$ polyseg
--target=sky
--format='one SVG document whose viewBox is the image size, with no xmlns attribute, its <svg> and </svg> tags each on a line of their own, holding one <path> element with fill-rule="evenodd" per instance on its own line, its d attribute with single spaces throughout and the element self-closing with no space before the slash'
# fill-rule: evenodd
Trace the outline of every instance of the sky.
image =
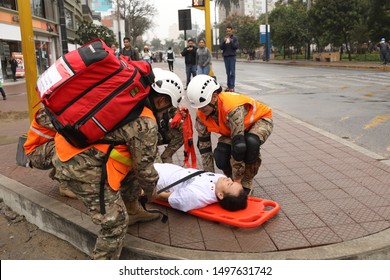
<svg viewBox="0 0 390 280">
<path fill-rule="evenodd" d="M 192 24 L 198 24 L 201 30 L 205 29 L 204 28 L 204 11 L 199 10 L 191 7 L 192 3 L 192 0 L 149 0 L 149 3 L 153 4 L 156 8 L 158 12 L 155 22 L 155 26 L 152 31 L 155 36 L 163 40 L 168 37 L 168 30 L 171 25 L 175 23 L 178 24 L 178 10 L 185 9 L 191 9 L 191 16 Z M 214 16 L 214 4 L 215 3 L 211 2 L 211 17 L 213 22 Z"/>
</svg>

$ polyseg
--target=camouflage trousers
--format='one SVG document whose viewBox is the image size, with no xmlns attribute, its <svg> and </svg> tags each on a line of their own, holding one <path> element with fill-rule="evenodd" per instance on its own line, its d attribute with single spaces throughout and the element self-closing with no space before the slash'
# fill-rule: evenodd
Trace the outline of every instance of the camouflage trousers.
<svg viewBox="0 0 390 280">
<path fill-rule="evenodd" d="M 184 143 L 183 136 L 183 132 L 182 127 L 178 127 L 180 128 L 169 128 L 168 132 L 167 133 L 169 141 L 169 142 L 165 149 L 161 154 L 161 159 L 163 163 L 173 163 L 173 155 L 182 147 Z M 157 144 L 160 145 L 160 143 Z"/>
<path fill-rule="evenodd" d="M 230 163 L 230 168 L 223 171 L 225 175 L 234 179 L 240 179 L 243 186 L 247 188 L 252 189 L 252 185 L 253 179 L 257 174 L 260 167 L 262 161 L 261 157 L 261 153 L 259 153 L 259 157 L 255 162 L 250 164 L 246 164 L 242 161 L 237 161 L 231 156 Z M 258 136 L 262 145 L 268 138 L 273 130 L 273 120 L 269 118 L 263 118 L 255 122 L 249 130 L 248 132 L 254 134 Z M 219 137 L 218 142 L 222 142 L 231 145 L 231 138 L 224 136 Z"/>
<path fill-rule="evenodd" d="M 55 150 L 55 145 L 54 141 L 49 141 L 42 145 L 35 148 L 32 152 L 27 155 L 28 160 L 31 166 L 38 169 L 45 170 L 52 168 L 53 168 L 52 160 Z"/>
<path fill-rule="evenodd" d="M 66 181 L 69 188 L 83 203 L 87 209 L 87 213 L 95 224 L 100 225 L 101 229 L 98 234 L 92 258 L 95 259 L 119 259 L 123 246 L 123 241 L 127 230 L 129 217 L 128 216 L 125 205 L 120 192 L 112 190 L 110 186 L 106 183 L 104 187 L 104 199 L 106 214 L 102 215 L 100 212 L 99 200 L 101 169 L 101 161 L 93 155 L 101 152 L 92 148 L 74 157 L 63 164 L 55 154 L 53 158 L 53 163 L 56 170 L 55 178 L 60 181 Z"/>
</svg>

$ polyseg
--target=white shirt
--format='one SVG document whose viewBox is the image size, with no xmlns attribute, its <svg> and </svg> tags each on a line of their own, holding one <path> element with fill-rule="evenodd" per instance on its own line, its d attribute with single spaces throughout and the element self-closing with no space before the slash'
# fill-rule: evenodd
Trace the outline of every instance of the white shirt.
<svg viewBox="0 0 390 280">
<path fill-rule="evenodd" d="M 206 172 L 191 178 L 186 181 L 176 185 L 167 191 L 172 192 L 168 199 L 168 201 L 171 207 L 185 212 L 195 209 L 201 208 L 210 204 L 217 202 L 217 198 L 215 192 L 215 184 L 220 177 L 226 177 L 225 175 Z M 159 175 L 159 179 L 156 187 L 158 191 L 181 179 L 197 171 L 197 169 L 187 168 L 187 169 L 173 164 L 165 163 L 164 164 L 158 163 L 154 163 L 154 166 Z"/>
</svg>

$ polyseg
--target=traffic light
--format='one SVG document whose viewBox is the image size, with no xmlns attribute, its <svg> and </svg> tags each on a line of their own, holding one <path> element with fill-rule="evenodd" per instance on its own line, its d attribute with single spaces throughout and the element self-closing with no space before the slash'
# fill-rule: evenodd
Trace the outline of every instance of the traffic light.
<svg viewBox="0 0 390 280">
<path fill-rule="evenodd" d="M 205 1 L 203 0 L 192 0 L 192 7 L 205 7 Z"/>
</svg>

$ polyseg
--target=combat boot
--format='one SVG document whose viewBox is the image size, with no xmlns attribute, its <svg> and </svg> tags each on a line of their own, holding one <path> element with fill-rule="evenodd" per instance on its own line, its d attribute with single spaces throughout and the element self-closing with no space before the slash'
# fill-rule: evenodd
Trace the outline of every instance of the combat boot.
<svg viewBox="0 0 390 280">
<path fill-rule="evenodd" d="M 136 201 L 125 202 L 129 218 L 129 222 L 128 224 L 129 226 L 134 224 L 138 222 L 146 222 L 155 220 L 159 218 L 160 214 L 158 213 L 150 213 L 146 211 L 143 208 L 138 201 L 139 200 L 134 200 Z"/>
<path fill-rule="evenodd" d="M 59 193 L 63 196 L 65 196 L 71 198 L 76 198 L 77 196 L 70 190 L 66 184 L 60 184 L 59 187 Z"/>
</svg>

